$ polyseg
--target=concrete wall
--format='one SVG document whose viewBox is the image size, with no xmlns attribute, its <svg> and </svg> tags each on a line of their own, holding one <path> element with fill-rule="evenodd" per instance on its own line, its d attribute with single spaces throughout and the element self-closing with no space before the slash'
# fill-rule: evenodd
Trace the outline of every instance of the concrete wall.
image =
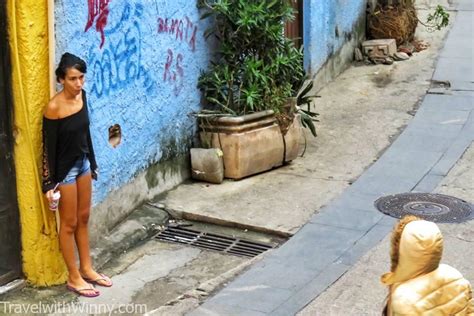
<svg viewBox="0 0 474 316">
<path fill-rule="evenodd" d="M 195 1 L 179 0 L 174 1 L 156 0 L 80 0 L 80 1 L 55 1 L 56 43 L 57 62 L 63 52 L 68 51 L 84 58 L 89 65 L 86 88 L 89 97 L 92 135 L 100 171 L 99 181 L 94 184 L 94 210 L 91 222 L 92 239 L 111 228 L 141 202 L 174 186 L 188 176 L 188 162 L 186 156 L 195 131 L 195 119 L 188 115 L 192 112 L 198 110 L 201 97 L 196 85 L 200 70 L 207 68 L 211 50 L 202 35 L 207 26 L 200 20 Z M 353 56 L 353 49 L 364 35 L 366 0 L 309 0 L 304 2 L 304 26 L 305 64 L 319 88 L 344 69 Z M 109 143 L 109 127 L 119 124 L 122 131 L 122 143 L 114 149 Z"/>
<path fill-rule="evenodd" d="M 172 1 L 160 0 L 82 0 L 78 1 L 56 1 L 55 13 L 56 29 L 56 58 L 58 62 L 62 53 L 68 51 L 84 58 L 88 65 L 86 89 L 88 94 L 92 136 L 100 172 L 98 181 L 94 183 L 93 201 L 95 208 L 92 223 L 92 230 L 99 230 L 104 224 L 110 228 L 140 202 L 177 184 L 187 177 L 188 164 L 185 158 L 195 132 L 195 119 L 188 114 L 200 108 L 200 93 L 196 86 L 200 70 L 207 68 L 210 52 L 203 35 L 207 25 L 200 21 L 195 1 L 181 0 Z M 109 143 L 109 128 L 118 123 L 122 131 L 122 142 L 114 149 Z"/>
<path fill-rule="evenodd" d="M 305 68 L 313 79 L 315 79 L 315 85 L 318 90 L 345 69 L 353 58 L 354 48 L 365 38 L 365 15 L 367 0 L 308 0 L 304 2 L 303 14 L 304 24 L 304 38 Z"/>
</svg>

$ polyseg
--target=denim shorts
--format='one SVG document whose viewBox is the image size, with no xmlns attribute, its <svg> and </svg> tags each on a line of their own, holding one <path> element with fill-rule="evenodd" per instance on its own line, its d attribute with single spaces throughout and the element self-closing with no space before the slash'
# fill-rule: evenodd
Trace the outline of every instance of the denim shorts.
<svg viewBox="0 0 474 316">
<path fill-rule="evenodd" d="M 76 182 L 76 179 L 82 175 L 83 175 L 90 171 L 90 163 L 86 154 L 84 156 L 79 158 L 75 163 L 68 173 L 64 179 L 60 184 L 62 185 L 69 184 Z"/>
</svg>

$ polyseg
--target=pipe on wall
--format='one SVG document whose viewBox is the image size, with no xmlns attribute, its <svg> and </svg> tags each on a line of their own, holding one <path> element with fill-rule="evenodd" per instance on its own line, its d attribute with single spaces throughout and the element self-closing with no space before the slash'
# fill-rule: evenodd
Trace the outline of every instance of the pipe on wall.
<svg viewBox="0 0 474 316">
<path fill-rule="evenodd" d="M 55 95 L 56 91 L 55 65 L 55 27 L 54 22 L 55 24 L 54 11 L 54 0 L 48 0 L 47 6 L 48 20 L 48 34 L 49 68 L 49 81 L 50 99 Z M 55 212 L 56 224 L 56 229 L 58 233 L 60 226 L 60 221 L 59 212 Z"/>
<path fill-rule="evenodd" d="M 54 70 L 55 68 L 55 44 L 54 11 L 54 0 L 49 0 L 47 5 L 48 9 L 48 35 L 49 57 L 49 69 L 50 91 L 50 99 L 54 96 L 56 92 L 55 85 L 56 87 L 55 74 Z"/>
</svg>

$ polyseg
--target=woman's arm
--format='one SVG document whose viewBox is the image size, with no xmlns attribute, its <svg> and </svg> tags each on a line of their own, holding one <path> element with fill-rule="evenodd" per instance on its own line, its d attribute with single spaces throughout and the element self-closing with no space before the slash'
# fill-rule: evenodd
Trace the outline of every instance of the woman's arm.
<svg viewBox="0 0 474 316">
<path fill-rule="evenodd" d="M 88 144 L 89 154 L 88 156 L 91 167 L 91 175 L 94 180 L 97 180 L 98 174 L 98 168 L 95 157 L 90 130 L 90 128 L 88 128 L 87 133 L 87 140 Z M 87 115 L 89 115 L 87 100 L 86 91 L 82 89 L 82 94 L 84 105 L 86 108 Z"/>
<path fill-rule="evenodd" d="M 43 165 L 42 180 L 42 186 L 43 194 L 53 189 L 56 184 L 54 180 L 55 171 L 56 167 L 56 151 L 58 127 L 58 121 L 45 118 L 43 118 L 43 160 L 42 167 Z"/>
<path fill-rule="evenodd" d="M 95 158 L 95 156 L 92 141 L 90 131 L 90 129 L 88 129 L 87 138 L 89 150 L 89 156 L 88 156 L 91 166 L 91 175 L 94 180 L 97 180 L 98 174 L 98 167 Z"/>
</svg>

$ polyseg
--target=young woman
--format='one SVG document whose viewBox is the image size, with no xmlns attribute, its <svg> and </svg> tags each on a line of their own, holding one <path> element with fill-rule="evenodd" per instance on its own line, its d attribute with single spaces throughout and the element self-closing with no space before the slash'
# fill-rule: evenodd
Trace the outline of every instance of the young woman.
<svg viewBox="0 0 474 316">
<path fill-rule="evenodd" d="M 60 224 L 59 239 L 61 251 L 69 273 L 67 284 L 68 289 L 80 295 L 88 297 L 94 297 L 100 294 L 92 284 L 109 287 L 113 284 L 107 276 L 98 273 L 93 269 L 90 254 L 89 244 L 88 223 L 91 205 L 91 179 L 97 179 L 97 168 L 90 134 L 86 95 L 83 87 L 87 68 L 85 62 L 73 54 L 65 53 L 61 58 L 56 74 L 58 82 L 62 84 L 63 89 L 52 98 L 44 111 L 43 126 L 43 191 L 51 204 L 53 198 L 54 188 L 57 187 L 61 195 L 59 204 Z M 77 267 L 74 247 L 76 243 L 80 262 Z"/>
</svg>

